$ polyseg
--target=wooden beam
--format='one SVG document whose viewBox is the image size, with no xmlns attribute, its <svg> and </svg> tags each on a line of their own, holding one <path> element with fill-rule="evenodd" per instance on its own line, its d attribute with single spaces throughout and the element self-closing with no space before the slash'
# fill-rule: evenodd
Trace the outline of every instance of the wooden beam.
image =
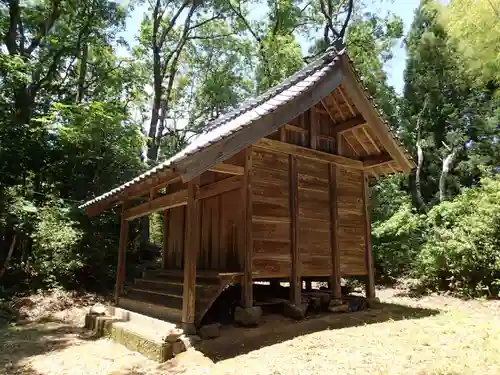
<svg viewBox="0 0 500 375">
<path fill-rule="evenodd" d="M 255 143 L 255 147 L 281 153 L 295 155 L 295 156 L 328 163 L 333 163 L 341 166 L 358 169 L 363 169 L 362 162 L 345 157 L 303 147 L 295 145 L 272 140 L 271 139 L 263 138 Z"/>
<path fill-rule="evenodd" d="M 233 176 L 228 178 L 200 187 L 197 199 L 206 199 L 216 195 L 222 194 L 222 193 L 240 188 L 242 184 L 243 178 L 242 176 Z"/>
<path fill-rule="evenodd" d="M 329 164 L 329 198 L 330 220 L 330 245 L 332 264 L 332 269 L 330 278 L 332 298 L 337 299 L 342 299 L 341 286 L 340 263 L 340 253 L 338 231 L 338 216 L 337 193 L 337 167 L 333 164 Z"/>
<path fill-rule="evenodd" d="M 336 141 L 337 150 L 336 150 L 338 155 L 343 156 L 344 154 L 344 136 L 341 134 L 337 134 L 336 138 L 337 142 Z"/>
<path fill-rule="evenodd" d="M 381 153 L 381 151 L 379 147 L 377 145 L 375 141 L 368 131 L 366 127 L 367 126 L 362 126 L 361 128 L 365 135 L 369 140 L 372 144 L 378 153 Z"/>
<path fill-rule="evenodd" d="M 290 124 L 285 124 L 284 127 L 287 130 L 304 134 L 308 133 L 308 130 L 299 126 L 294 125 Z"/>
<path fill-rule="evenodd" d="M 373 168 L 379 166 L 384 165 L 394 160 L 392 158 L 389 154 L 385 153 L 384 153 L 377 155 L 373 155 L 363 158 L 362 161 L 365 168 Z"/>
<path fill-rule="evenodd" d="M 348 108 L 352 115 L 352 116 L 356 116 L 356 114 L 352 107 L 347 99 L 347 98 L 343 91 L 341 86 L 340 86 L 337 88 L 341 95 Z"/>
<path fill-rule="evenodd" d="M 372 253 L 371 226 L 371 218 L 369 204 L 369 195 L 368 178 L 367 173 L 363 172 L 361 173 L 362 179 L 363 209 L 363 213 L 365 222 L 365 263 L 367 271 L 366 290 L 366 298 L 375 298 L 375 286 L 374 267 Z"/>
<path fill-rule="evenodd" d="M 290 282 L 291 280 L 291 301 L 297 305 L 301 305 L 301 289 L 300 266 L 297 231 L 298 219 L 298 184 L 297 161 L 295 155 L 289 155 L 289 204 L 290 226 L 291 263 L 292 262 Z"/>
<path fill-rule="evenodd" d="M 162 270 L 166 268 L 167 259 L 168 243 L 168 238 L 170 234 L 169 231 L 169 210 L 165 210 L 163 213 L 164 218 L 163 233 L 162 254 L 161 260 L 161 264 Z"/>
<path fill-rule="evenodd" d="M 329 110 L 327 105 L 324 99 L 323 101 L 322 99 L 321 103 L 325 109 L 329 116 L 335 125 L 337 122 L 334 117 L 330 110 Z"/>
<path fill-rule="evenodd" d="M 285 126 L 282 126 L 279 130 L 280 137 L 280 141 L 282 142 L 286 142 L 287 138 L 286 130 Z"/>
<path fill-rule="evenodd" d="M 311 149 L 316 149 L 317 147 L 317 135 L 320 133 L 319 124 L 318 118 L 315 112 L 316 111 L 310 110 L 309 112 L 310 116 L 309 121 L 310 125 L 309 140 L 309 144 Z"/>
<path fill-rule="evenodd" d="M 362 148 L 367 154 L 370 154 L 370 152 L 366 147 L 361 141 L 357 133 L 356 135 L 357 128 L 354 129 L 353 128 L 351 132 L 356 140 Z"/>
<path fill-rule="evenodd" d="M 387 164 L 389 165 L 389 167 L 394 174 L 397 174 L 397 172 L 395 168 L 393 167 L 392 163 Z"/>
<path fill-rule="evenodd" d="M 334 104 L 334 105 L 341 116 L 344 122 L 346 119 L 345 114 L 344 114 L 333 95 L 333 93 L 330 93 L 329 97 L 330 97 Z"/>
<path fill-rule="evenodd" d="M 362 116 L 357 116 L 341 123 L 334 127 L 333 130 L 335 133 L 342 134 L 347 131 L 355 128 L 358 127 L 366 125 L 366 122 Z"/>
<path fill-rule="evenodd" d="M 197 257 L 200 244 L 201 204 L 196 198 L 198 191 L 200 178 L 197 177 L 188 182 L 187 206 L 186 211 L 187 218 L 186 223 L 186 243 L 184 249 L 184 271 L 183 294 L 182 325 L 184 330 L 189 332 L 196 331 L 194 327 L 195 317 L 196 277 L 196 273 Z"/>
<path fill-rule="evenodd" d="M 131 208 L 125 211 L 125 219 L 128 221 L 159 211 L 168 209 L 187 204 L 187 197 L 188 193 L 187 189 L 186 189 L 159 197 L 149 202 L 144 203 Z"/>
<path fill-rule="evenodd" d="M 221 163 L 216 165 L 216 166 L 209 169 L 208 170 L 213 172 L 229 174 L 234 175 L 243 175 L 244 173 L 244 168 L 240 166 L 233 165 L 224 163 Z"/>
<path fill-rule="evenodd" d="M 126 203 L 122 203 L 122 210 L 120 218 L 120 230 L 119 243 L 118 258 L 116 275 L 115 296 L 115 303 L 118 304 L 119 298 L 123 291 L 123 285 L 125 280 L 126 274 L 126 250 L 128 242 L 129 230 L 129 224 L 124 215 L 126 207 Z"/>
<path fill-rule="evenodd" d="M 334 67 L 323 76 L 317 83 L 312 85 L 302 92 L 274 110 L 254 120 L 251 126 L 245 126 L 230 136 L 225 137 L 221 140 L 201 150 L 195 154 L 187 158 L 180 160 L 176 163 L 176 171 L 181 174 L 184 182 L 202 173 L 209 168 L 227 159 L 240 151 L 246 147 L 250 146 L 260 139 L 278 130 L 282 125 L 287 123 L 320 101 L 339 85 L 343 78 L 341 70 Z"/>
<path fill-rule="evenodd" d="M 253 256 L 252 217 L 252 183 L 251 179 L 252 171 L 252 147 L 248 147 L 245 151 L 245 172 L 241 190 L 242 194 L 241 198 L 243 207 L 242 224 L 243 233 L 242 240 L 242 245 L 244 264 L 244 273 L 242 281 L 242 299 L 241 303 L 244 308 L 248 308 L 253 306 L 253 278 L 252 274 L 253 266 Z"/>
<path fill-rule="evenodd" d="M 343 136 L 343 138 L 351 148 L 355 154 L 359 156 L 359 153 L 347 137 L 343 134 L 339 134 L 339 136 Z"/>
<path fill-rule="evenodd" d="M 394 139 L 388 127 L 380 117 L 375 108 L 374 108 L 351 66 L 349 61 L 345 56 L 341 56 L 340 61 L 342 66 L 342 70 L 345 76 L 343 83 L 347 94 L 353 101 L 355 105 L 369 124 L 384 147 L 392 157 L 404 171 L 409 171 L 415 166 L 406 156 L 404 152 Z"/>
</svg>

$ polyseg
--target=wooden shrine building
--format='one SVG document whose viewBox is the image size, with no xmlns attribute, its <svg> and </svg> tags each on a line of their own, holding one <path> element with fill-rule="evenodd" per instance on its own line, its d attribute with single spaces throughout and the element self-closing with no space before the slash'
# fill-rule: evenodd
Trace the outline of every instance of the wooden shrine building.
<svg viewBox="0 0 500 375">
<path fill-rule="evenodd" d="M 181 321 L 186 328 L 198 324 L 220 293 L 228 284 L 241 284 L 241 304 L 245 309 L 254 305 L 253 282 L 257 280 L 273 280 L 290 281 L 290 300 L 300 304 L 303 280 L 330 279 L 331 298 L 341 298 L 340 278 L 344 276 L 367 276 L 367 298 L 375 296 L 368 189 L 368 179 L 411 170 L 413 164 L 375 108 L 346 52 L 330 52 L 260 96 L 244 103 L 238 108 L 208 124 L 205 132 L 195 137 L 190 144 L 176 155 L 134 179 L 82 205 L 88 215 L 95 215 L 112 206 L 121 205 L 121 227 L 116 292 L 117 305 L 159 317 Z M 130 221 L 153 212 L 163 212 L 165 225 L 161 270 L 147 271 L 144 276 L 124 291 L 126 247 Z"/>
</svg>

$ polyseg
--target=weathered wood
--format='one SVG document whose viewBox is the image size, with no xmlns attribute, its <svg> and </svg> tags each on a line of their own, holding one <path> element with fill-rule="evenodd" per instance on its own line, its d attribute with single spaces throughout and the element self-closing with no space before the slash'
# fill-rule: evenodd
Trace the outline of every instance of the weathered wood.
<svg viewBox="0 0 500 375">
<path fill-rule="evenodd" d="M 290 204 L 289 208 L 290 224 L 290 236 L 291 258 L 292 265 L 290 278 L 291 280 L 291 301 L 296 304 L 300 304 L 301 300 L 300 261 L 299 257 L 297 233 L 298 215 L 298 185 L 297 162 L 295 155 L 289 155 L 289 194 Z"/>
<path fill-rule="evenodd" d="M 373 146 L 378 154 L 382 152 L 378 146 L 374 139 L 370 134 L 366 126 L 361 127 L 361 128 L 367 138 Z"/>
<path fill-rule="evenodd" d="M 161 268 L 165 270 L 167 262 L 168 246 L 168 238 L 170 234 L 169 231 L 169 210 L 165 210 L 163 214 L 164 218 L 163 232 L 163 236 L 161 264 Z"/>
<path fill-rule="evenodd" d="M 365 168 L 372 168 L 383 165 L 387 164 L 392 161 L 393 161 L 392 157 L 388 154 L 384 153 L 382 154 L 369 156 L 362 159 L 363 164 Z"/>
<path fill-rule="evenodd" d="M 214 167 L 207 169 L 210 171 L 220 173 L 235 175 L 243 175 L 244 173 L 244 168 L 240 166 L 228 164 L 226 163 L 219 163 Z"/>
<path fill-rule="evenodd" d="M 260 139 L 276 131 L 281 126 L 287 123 L 317 103 L 326 96 L 340 84 L 342 80 L 342 74 L 340 69 L 335 68 L 330 71 L 316 84 L 312 85 L 299 96 L 294 98 L 267 115 L 263 116 L 257 120 L 250 126 L 246 126 L 234 134 L 200 151 L 191 157 L 180 161 L 176 164 L 176 169 L 181 175 L 184 180 L 188 180 L 193 177 L 198 175 L 209 168 L 218 164 L 238 152 L 244 148 L 253 144 Z"/>
<path fill-rule="evenodd" d="M 125 280 L 126 274 L 126 250 L 128 242 L 129 230 L 129 224 L 124 215 L 126 207 L 126 203 L 123 203 L 122 207 L 122 211 L 120 221 L 120 231 L 119 242 L 118 259 L 116 276 L 115 295 L 115 303 L 118 304 L 119 298 L 123 291 L 123 285 Z"/>
<path fill-rule="evenodd" d="M 245 151 L 245 170 L 241 192 L 243 210 L 242 225 L 243 236 L 241 236 L 243 241 L 242 245 L 244 264 L 244 273 L 242 283 L 242 307 L 247 308 L 253 306 L 253 278 L 252 274 L 253 262 L 252 258 L 253 252 L 253 237 L 252 214 L 252 148 L 248 147 Z"/>
<path fill-rule="evenodd" d="M 325 109 L 325 111 L 326 111 L 333 122 L 335 125 L 337 122 L 334 117 L 332 113 L 329 109 L 326 102 L 324 101 L 326 100 L 322 100 L 321 103 Z"/>
<path fill-rule="evenodd" d="M 362 163 L 358 160 L 350 159 L 345 157 L 303 147 L 295 145 L 272 140 L 270 139 L 262 139 L 257 141 L 254 146 L 263 149 L 293 155 L 299 157 L 315 160 L 325 163 L 332 163 L 343 166 L 358 169 L 363 169 Z"/>
<path fill-rule="evenodd" d="M 330 217 L 330 242 L 332 261 L 332 271 L 330 281 L 331 285 L 332 297 L 338 299 L 342 297 L 341 293 L 340 272 L 340 256 L 338 240 L 339 240 L 338 229 L 337 188 L 337 169 L 335 165 L 330 165 L 329 172 L 329 179 L 330 195 L 329 199 Z"/>
<path fill-rule="evenodd" d="M 302 128 L 302 127 L 290 124 L 285 124 L 284 127 L 287 130 L 303 134 L 307 134 L 309 132 L 308 129 Z"/>
<path fill-rule="evenodd" d="M 347 120 L 346 119 L 346 117 L 344 113 L 341 109 L 334 96 L 332 91 L 329 96 L 332 101 L 333 102 L 335 107 L 337 111 L 340 115 L 341 116 L 343 121 Z"/>
<path fill-rule="evenodd" d="M 342 89 L 342 85 L 338 85 L 340 86 L 336 89 L 338 90 L 342 98 L 349 110 L 352 115 L 352 116 L 356 116 L 356 114 L 349 102 L 347 98 Z"/>
<path fill-rule="evenodd" d="M 372 252 L 371 229 L 371 218 L 369 204 L 369 195 L 368 180 L 366 175 L 363 171 L 362 176 L 363 204 L 364 210 L 365 232 L 365 265 L 367 274 L 366 293 L 366 298 L 375 298 L 375 279 Z"/>
<path fill-rule="evenodd" d="M 342 134 L 337 134 L 336 138 L 337 152 L 338 155 L 343 156 L 344 154 L 344 138 Z"/>
<path fill-rule="evenodd" d="M 370 153 L 369 149 L 366 146 L 362 141 L 357 133 L 358 128 L 356 128 L 351 130 L 351 134 L 353 135 L 355 139 L 364 151 L 369 155 Z"/>
<path fill-rule="evenodd" d="M 366 122 L 364 118 L 362 116 L 359 116 L 352 118 L 341 123 L 337 125 L 333 128 L 333 131 L 338 134 L 342 134 L 346 132 L 347 131 L 355 129 L 362 126 L 366 126 Z"/>
<path fill-rule="evenodd" d="M 287 141 L 286 130 L 285 126 L 283 126 L 279 129 L 280 135 L 280 140 L 281 142 L 285 142 Z"/>
<path fill-rule="evenodd" d="M 233 190 L 240 188 L 243 180 L 242 176 L 233 176 L 201 187 L 198 194 L 197 199 L 205 199 Z"/>
<path fill-rule="evenodd" d="M 347 94 L 353 101 L 355 105 L 372 128 L 386 150 L 404 171 L 409 171 L 414 167 L 413 163 L 409 160 L 393 138 L 388 127 L 380 117 L 370 101 L 362 86 L 358 80 L 354 71 L 349 62 L 346 58 L 341 58 L 342 69 L 345 75 L 343 83 Z"/>
<path fill-rule="evenodd" d="M 182 324 L 187 328 L 192 328 L 195 321 L 195 303 L 196 273 L 197 259 L 200 242 L 200 202 L 196 198 L 199 187 L 199 177 L 197 177 L 188 182 L 188 186 L 186 214 L 187 218 L 185 231 L 186 235 L 186 245 L 184 249 L 184 271 L 183 294 Z"/>
<path fill-rule="evenodd" d="M 317 147 L 317 137 L 320 131 L 319 130 L 319 123 L 317 115 L 315 111 L 309 110 L 310 115 L 309 122 L 310 122 L 309 143 L 311 149 L 316 149 Z"/>
<path fill-rule="evenodd" d="M 125 220 L 129 221 L 155 212 L 180 206 L 187 204 L 187 195 L 188 193 L 186 189 L 180 191 L 162 196 L 157 198 L 153 200 L 130 208 L 126 210 L 124 214 Z"/>
</svg>

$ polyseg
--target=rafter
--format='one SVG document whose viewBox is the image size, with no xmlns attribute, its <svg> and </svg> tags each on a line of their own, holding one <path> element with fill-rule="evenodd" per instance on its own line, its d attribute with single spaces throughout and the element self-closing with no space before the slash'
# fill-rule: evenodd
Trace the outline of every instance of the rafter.
<svg viewBox="0 0 500 375">
<path fill-rule="evenodd" d="M 330 93 L 329 97 L 330 97 L 334 104 L 334 105 L 341 116 L 344 122 L 346 119 L 345 115 L 341 109 L 333 95 L 333 93 Z"/>
<path fill-rule="evenodd" d="M 372 144 L 379 154 L 380 153 L 382 152 L 375 142 L 373 138 L 369 133 L 366 128 L 366 126 L 362 126 L 361 128 L 366 136 Z"/>
<path fill-rule="evenodd" d="M 342 134 L 347 131 L 355 128 L 361 126 L 366 125 L 366 122 L 362 116 L 358 116 L 343 122 L 334 127 L 333 130 L 336 133 Z"/>
<path fill-rule="evenodd" d="M 338 88 L 338 90 L 342 97 L 353 117 L 357 115 L 356 114 L 346 97 L 340 85 Z"/>
<path fill-rule="evenodd" d="M 326 104 L 325 100 L 321 100 L 321 103 L 325 109 L 325 110 L 328 114 L 334 123 L 335 124 L 337 124 L 337 122 L 332 114 L 328 108 L 327 104 Z"/>
<path fill-rule="evenodd" d="M 376 167 L 385 165 L 393 161 L 392 157 L 387 153 L 382 154 L 369 156 L 361 159 L 365 168 L 374 168 Z"/>
</svg>

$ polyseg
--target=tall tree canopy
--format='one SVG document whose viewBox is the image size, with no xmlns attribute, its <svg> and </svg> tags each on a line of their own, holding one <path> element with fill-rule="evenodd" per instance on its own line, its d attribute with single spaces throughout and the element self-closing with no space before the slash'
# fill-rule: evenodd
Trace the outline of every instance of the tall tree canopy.
<svg viewBox="0 0 500 375">
<path fill-rule="evenodd" d="M 456 0 L 445 6 L 434 0 L 422 0 L 405 41 L 407 53 L 403 95 L 399 95 L 387 82 L 386 65 L 392 58 L 393 48 L 403 35 L 403 21 L 394 14 L 380 15 L 374 2 L 343 0 L 154 0 L 130 2 L 130 6 L 106 0 L 11 0 L 0 3 L 0 260 L 0 278 L 9 278 L 11 285 L 22 285 L 18 280 L 30 280 L 31 286 L 53 284 L 107 285 L 114 272 L 118 223 L 114 214 L 85 219 L 75 207 L 84 200 L 104 192 L 175 153 L 211 121 L 248 98 L 262 93 L 329 49 L 346 47 L 382 114 L 416 160 L 418 167 L 410 176 L 398 176 L 380 180 L 372 187 L 375 246 L 377 265 L 381 274 L 393 276 L 411 271 L 420 276 L 426 271 L 440 287 L 443 278 L 463 278 L 465 284 L 477 288 L 477 275 L 464 274 L 466 267 L 456 259 L 483 259 L 485 264 L 493 263 L 488 251 L 497 235 L 493 218 L 497 209 L 491 196 L 498 185 L 495 178 L 500 160 L 499 126 L 500 122 L 499 0 Z M 488 239 L 477 233 L 466 234 L 468 220 L 480 220 L 465 208 L 471 203 L 485 202 L 481 212 L 489 230 Z M 135 39 L 126 41 L 120 37 L 133 11 L 145 10 Z M 482 265 L 478 270 L 493 285 L 496 270 Z M 138 243 L 137 228 L 132 226 L 132 243 Z M 459 230 L 452 230 L 442 223 L 454 222 Z M 135 245 L 129 256 L 142 257 Z M 430 265 L 445 264 L 443 272 Z M 122 50 L 131 51 L 127 57 L 119 57 Z M 479 189 L 468 194 L 464 188 Z M 152 227 L 162 226 L 153 219 Z M 162 237 L 152 231 L 151 238 Z"/>
</svg>

